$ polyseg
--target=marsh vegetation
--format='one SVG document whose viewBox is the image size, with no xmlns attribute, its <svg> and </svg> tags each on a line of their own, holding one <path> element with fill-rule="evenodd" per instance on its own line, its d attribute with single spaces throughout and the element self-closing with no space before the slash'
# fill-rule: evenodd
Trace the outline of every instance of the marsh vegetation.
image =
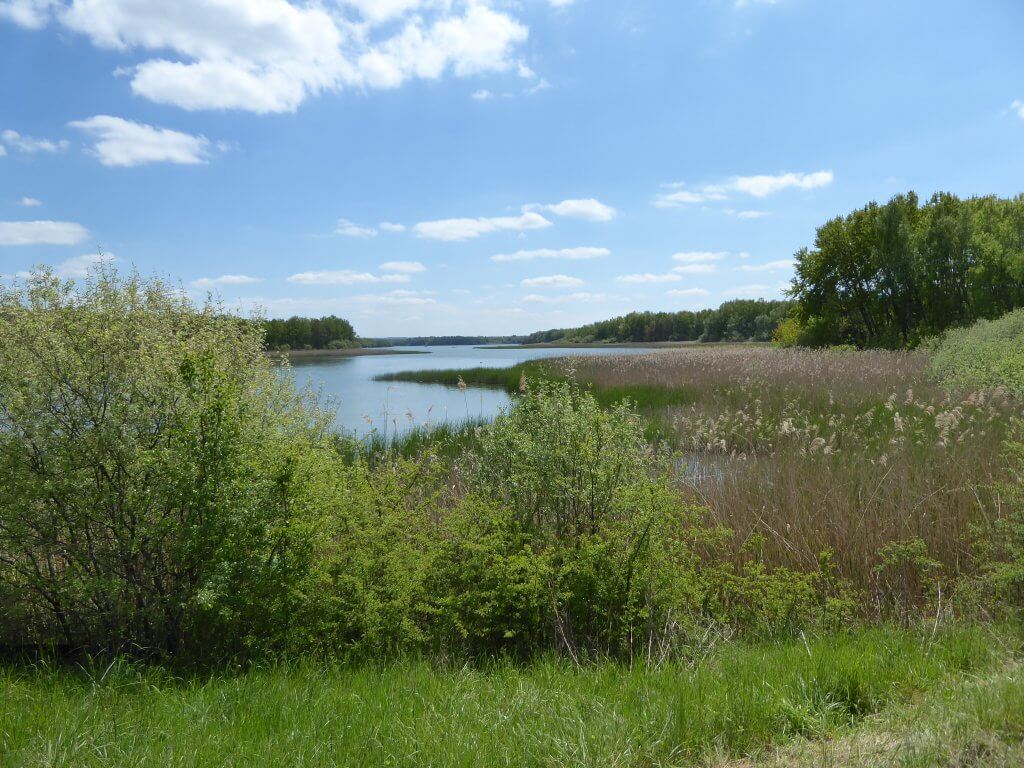
<svg viewBox="0 0 1024 768">
<path fill-rule="evenodd" d="M 168 285 L 106 271 L 75 287 L 44 273 L 0 295 L 0 641 L 15 662 L 0 674 L 0 757 L 10 765 L 188 765 L 271 762 L 285 750 L 295 763 L 662 765 L 779 757 L 796 744 L 875 733 L 909 744 L 912 727 L 892 714 L 912 704 L 949 740 L 918 741 L 907 759 L 968 754 L 981 739 L 994 766 L 1020 754 L 1020 631 L 1024 573 L 1019 382 L 990 379 L 1017 370 L 998 363 L 1018 328 L 1015 317 L 950 335 L 927 352 L 780 349 L 763 346 L 696 347 L 642 355 L 539 361 L 508 369 L 400 374 L 408 380 L 504 388 L 514 405 L 495 419 L 374 442 L 336 435 L 325 410 L 267 358 L 259 325 L 238 322 L 213 303 L 197 310 Z M 687 462 L 719 468 L 712 472 L 681 472 Z M 965 712 L 948 702 L 959 695 L 974 708 Z"/>
</svg>

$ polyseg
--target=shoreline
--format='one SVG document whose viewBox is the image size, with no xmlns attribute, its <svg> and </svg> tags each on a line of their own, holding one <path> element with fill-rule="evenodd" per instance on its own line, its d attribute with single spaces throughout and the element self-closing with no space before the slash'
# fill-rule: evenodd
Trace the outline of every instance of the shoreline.
<svg viewBox="0 0 1024 768">
<path fill-rule="evenodd" d="M 414 355 L 431 354 L 427 351 L 405 350 L 374 347 L 370 348 L 324 349 L 300 350 L 291 350 L 287 352 L 281 352 L 269 350 L 265 353 L 270 357 L 275 358 L 284 357 L 290 359 L 333 358 L 385 355 Z"/>
<path fill-rule="evenodd" d="M 526 344 L 492 345 L 478 345 L 473 348 L 480 349 L 565 349 L 588 348 L 625 348 L 668 349 L 733 345 L 764 345 L 770 342 L 752 342 L 746 341 L 732 342 L 728 341 L 712 342 L 685 341 L 645 342 L 568 342 L 561 341 L 557 342 L 546 342 Z"/>
</svg>

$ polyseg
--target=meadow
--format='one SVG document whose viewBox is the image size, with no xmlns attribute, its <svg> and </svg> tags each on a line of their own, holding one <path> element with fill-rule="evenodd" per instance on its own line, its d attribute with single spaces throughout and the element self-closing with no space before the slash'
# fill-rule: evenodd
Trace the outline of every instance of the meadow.
<svg viewBox="0 0 1024 768">
<path fill-rule="evenodd" d="M 547 360 L 510 369 L 400 374 L 408 380 L 501 387 L 514 395 L 512 409 L 494 419 L 362 441 L 332 433 L 330 415 L 265 355 L 262 331 L 210 304 L 196 309 L 170 285 L 107 271 L 76 287 L 40 273 L 25 291 L 0 288 L 0 596 L 0 765 L 232 765 L 908 765 L 1017 766 L 1024 741 L 1021 610 L 1024 605 L 1024 450 L 1018 430 L 1024 411 L 1015 379 L 1019 314 L 957 332 L 920 351 L 778 349 L 765 345 L 702 345 L 641 355 Z"/>
</svg>

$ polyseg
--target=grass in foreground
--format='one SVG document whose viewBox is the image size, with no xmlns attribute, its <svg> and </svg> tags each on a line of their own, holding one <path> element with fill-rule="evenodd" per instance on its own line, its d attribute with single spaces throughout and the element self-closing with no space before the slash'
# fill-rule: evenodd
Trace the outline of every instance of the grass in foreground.
<svg viewBox="0 0 1024 768">
<path fill-rule="evenodd" d="M 118 665 L 88 673 L 45 668 L 0 670 L 0 764 L 7 766 L 302 766 L 363 765 L 422 766 L 629 766 L 684 765 L 751 756 L 768 759 L 772 748 L 795 738 L 819 739 L 848 734 L 859 721 L 924 694 L 935 696 L 935 708 L 968 712 L 973 724 L 993 726 L 1006 739 L 1020 738 L 1024 711 L 1012 707 L 1023 695 L 1019 677 L 989 688 L 970 687 L 972 699 L 961 701 L 948 692 L 975 674 L 996 674 L 1010 654 L 980 629 L 950 628 L 936 634 L 880 629 L 842 637 L 764 646 L 723 645 L 695 663 L 650 669 L 600 664 L 579 669 L 562 662 L 540 662 L 526 667 L 498 664 L 486 669 L 444 669 L 413 662 L 381 667 L 282 666 L 203 678 L 176 679 L 165 672 Z"/>
</svg>

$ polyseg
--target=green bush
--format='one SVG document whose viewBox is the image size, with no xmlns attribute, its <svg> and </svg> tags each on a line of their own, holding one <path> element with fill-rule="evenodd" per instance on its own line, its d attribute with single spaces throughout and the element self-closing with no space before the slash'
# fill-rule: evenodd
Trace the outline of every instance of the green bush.
<svg viewBox="0 0 1024 768">
<path fill-rule="evenodd" d="M 265 359 L 260 329 L 223 313 L 214 303 L 197 310 L 165 282 L 101 271 L 75 287 L 44 271 L 32 275 L 23 286 L 0 289 L 0 575 L 2 645 L 57 645 L 73 649 L 211 658 L 269 648 L 279 641 L 293 607 L 291 589 L 312 556 L 308 532 L 319 505 L 316 486 L 308 480 L 320 456 L 326 422 Z"/>
<path fill-rule="evenodd" d="M 933 372 L 942 383 L 951 388 L 965 390 L 1002 387 L 1024 396 L 1024 308 L 1005 315 L 994 321 L 983 320 L 969 327 L 949 331 L 938 341 L 933 343 L 931 351 Z"/>
</svg>

